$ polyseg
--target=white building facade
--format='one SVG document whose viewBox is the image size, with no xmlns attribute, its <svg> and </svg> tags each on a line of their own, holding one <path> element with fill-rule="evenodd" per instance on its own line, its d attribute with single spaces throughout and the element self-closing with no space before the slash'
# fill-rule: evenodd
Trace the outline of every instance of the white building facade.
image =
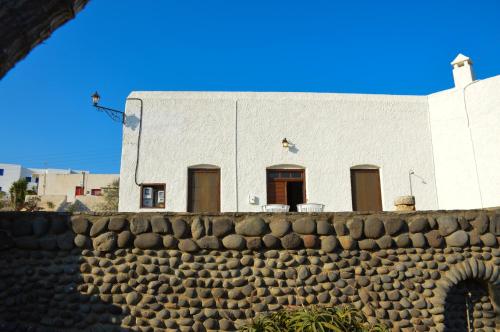
<svg viewBox="0 0 500 332">
<path fill-rule="evenodd" d="M 289 204 L 292 211 L 298 203 L 310 202 L 324 204 L 324 211 L 392 210 L 394 199 L 399 196 L 414 194 L 418 210 L 490 207 L 500 205 L 500 173 L 496 171 L 500 162 L 500 133 L 500 76 L 476 81 L 473 74 L 471 59 L 460 55 L 452 64 L 456 87 L 427 96 L 407 96 L 317 93 L 187 92 L 133 92 L 127 100 L 123 139 L 120 179 L 120 211 L 154 211 L 197 212 L 262 211 L 262 205 L 274 203 Z"/>
<path fill-rule="evenodd" d="M 28 185 L 28 189 L 32 190 L 36 190 L 38 182 L 37 177 L 32 174 L 42 171 L 40 169 L 28 168 L 23 166 L 19 164 L 14 164 L 0 163 L 0 191 L 2 191 L 9 195 L 9 191 L 12 183 L 21 179 L 26 179 Z"/>
</svg>

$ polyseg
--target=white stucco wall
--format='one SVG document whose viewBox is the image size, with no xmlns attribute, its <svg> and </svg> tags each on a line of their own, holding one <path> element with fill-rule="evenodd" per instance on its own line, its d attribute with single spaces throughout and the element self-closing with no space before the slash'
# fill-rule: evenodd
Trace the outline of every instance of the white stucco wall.
<svg viewBox="0 0 500 332">
<path fill-rule="evenodd" d="M 261 205 L 266 203 L 266 168 L 275 165 L 290 164 L 303 166 L 306 170 L 306 194 L 309 202 L 324 203 L 326 211 L 348 211 L 352 209 L 350 178 L 350 167 L 364 164 L 380 166 L 383 206 L 385 210 L 392 210 L 394 197 L 409 194 L 408 170 L 413 168 L 427 183 L 416 180 L 412 183 L 418 209 L 437 209 L 437 202 L 427 97 L 375 95 L 298 93 L 221 93 L 199 92 L 133 92 L 129 98 L 141 98 L 144 103 L 138 174 L 138 183 L 166 183 L 166 208 L 160 210 L 187 211 L 187 167 L 199 164 L 212 164 L 221 168 L 221 211 L 259 211 Z M 140 112 L 140 101 L 128 100 L 126 107 L 127 123 L 124 127 L 120 181 L 120 211 L 139 211 L 140 190 L 134 181 Z M 284 136 L 295 145 L 295 149 L 286 150 L 280 145 Z M 248 204 L 248 194 L 258 196 L 259 205 Z"/>
<path fill-rule="evenodd" d="M 500 174 L 499 170 L 500 158 L 500 75 L 490 78 L 477 81 L 465 87 L 465 97 L 463 87 L 455 88 L 429 95 L 429 110 L 436 171 L 436 179 L 439 203 L 440 209 L 473 208 L 500 206 Z"/>
<path fill-rule="evenodd" d="M 0 163 L 0 169 L 3 169 L 4 171 L 3 175 L 0 175 L 0 186 L 2 191 L 8 194 L 12 183 L 20 179 L 21 175 L 21 165 L 11 164 Z"/>
</svg>

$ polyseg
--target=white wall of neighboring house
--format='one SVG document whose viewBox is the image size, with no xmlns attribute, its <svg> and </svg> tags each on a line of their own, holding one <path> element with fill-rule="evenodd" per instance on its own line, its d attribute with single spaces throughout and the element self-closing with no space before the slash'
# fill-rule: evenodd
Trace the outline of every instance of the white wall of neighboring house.
<svg viewBox="0 0 500 332">
<path fill-rule="evenodd" d="M 500 75 L 482 80 L 472 81 L 449 90 L 442 91 L 429 96 L 429 110 L 436 171 L 435 169 L 439 203 L 439 207 L 443 209 L 460 209 L 500 206 Z"/>
<path fill-rule="evenodd" d="M 74 202 L 75 200 L 76 187 L 83 187 L 83 196 L 92 196 L 92 189 L 100 189 L 108 187 L 112 184 L 112 182 L 119 179 L 119 174 L 90 174 L 87 172 L 83 172 L 79 174 L 57 174 L 53 173 L 43 174 L 37 174 L 39 177 L 38 196 L 66 196 L 68 202 Z"/>
<path fill-rule="evenodd" d="M 21 175 L 21 169 L 22 169 L 21 165 L 12 164 L 0 163 L 0 177 L 0 190 L 4 192 L 8 195 L 10 187 L 11 187 L 12 183 L 20 179 Z"/>
<path fill-rule="evenodd" d="M 12 183 L 20 179 L 26 179 L 28 182 L 28 189 L 37 190 L 38 184 L 38 174 L 73 174 L 77 172 L 79 173 L 83 172 L 69 169 L 54 169 L 50 168 L 48 169 L 32 168 L 24 167 L 19 164 L 14 164 L 0 163 L 0 170 L 4 169 L 3 170 L 3 175 L 0 175 L 0 189 L 8 194 Z"/>
</svg>

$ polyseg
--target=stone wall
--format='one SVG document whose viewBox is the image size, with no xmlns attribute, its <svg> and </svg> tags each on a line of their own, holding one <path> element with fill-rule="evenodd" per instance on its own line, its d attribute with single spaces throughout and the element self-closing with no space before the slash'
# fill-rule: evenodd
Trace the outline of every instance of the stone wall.
<svg viewBox="0 0 500 332">
<path fill-rule="evenodd" d="M 288 307 L 317 304 L 322 305 L 349 304 L 363 311 L 371 321 L 382 320 L 395 331 L 466 331 L 466 311 L 476 332 L 499 329 L 500 241 L 500 210 L 363 214 L 350 213 L 290 214 L 231 214 L 209 215 L 173 214 L 105 214 L 0 213 L 0 331 L 123 330 L 130 331 L 233 331 L 257 314 Z"/>
</svg>

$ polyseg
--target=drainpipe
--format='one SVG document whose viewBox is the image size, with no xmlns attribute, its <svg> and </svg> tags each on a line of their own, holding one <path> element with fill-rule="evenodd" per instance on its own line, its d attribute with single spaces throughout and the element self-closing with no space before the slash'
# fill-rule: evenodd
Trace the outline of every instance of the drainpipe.
<svg viewBox="0 0 500 332">
<path fill-rule="evenodd" d="M 236 212 L 239 212 L 239 207 L 238 178 L 238 145 L 237 147 L 238 141 L 238 100 L 236 100 L 235 105 L 235 181 L 236 201 Z"/>
</svg>

